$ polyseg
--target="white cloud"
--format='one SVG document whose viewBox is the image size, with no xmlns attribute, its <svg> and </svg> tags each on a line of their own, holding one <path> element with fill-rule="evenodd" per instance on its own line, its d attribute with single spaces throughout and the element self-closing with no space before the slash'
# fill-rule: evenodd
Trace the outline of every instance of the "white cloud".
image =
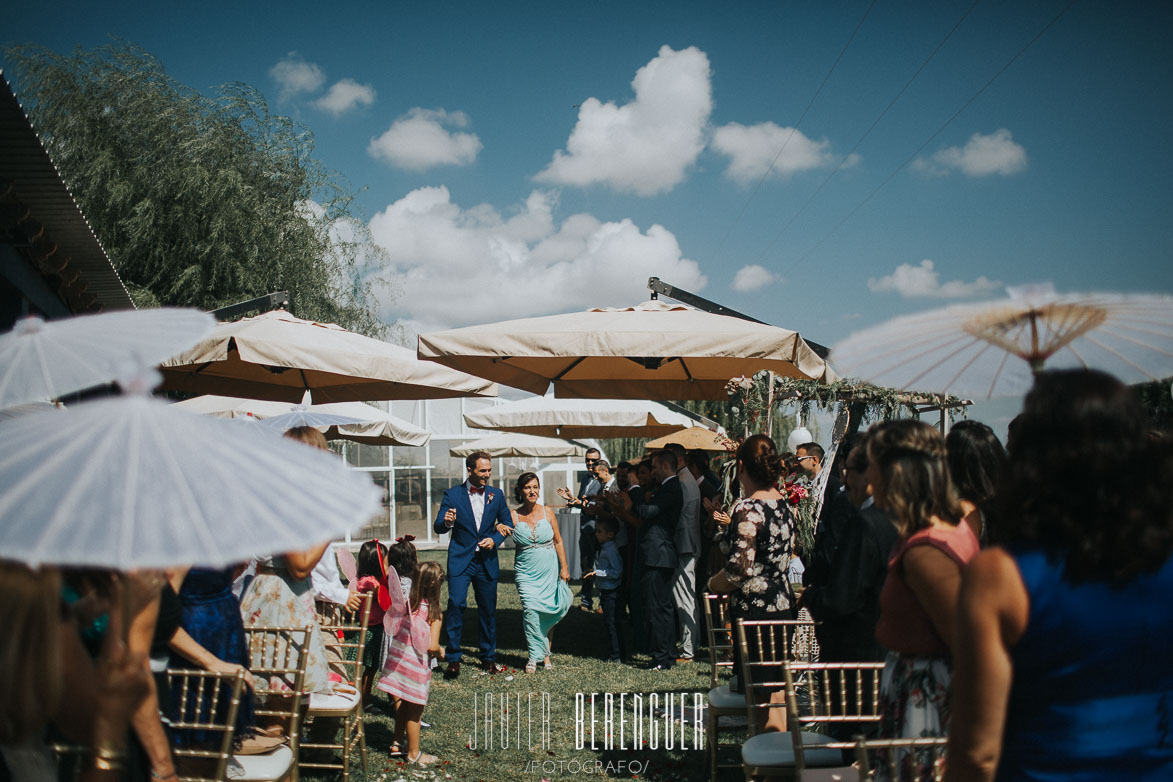
<svg viewBox="0 0 1173 782">
<path fill-rule="evenodd" d="M 916 297 L 961 298 L 990 294 L 1002 287 L 1002 283 L 980 276 L 971 282 L 957 280 L 941 283 L 933 261 L 925 258 L 917 267 L 907 263 L 899 265 L 892 274 L 881 278 L 870 278 L 867 283 L 869 290 L 875 293 L 886 293 L 895 292 L 906 298 Z"/>
<path fill-rule="evenodd" d="M 915 168 L 933 175 L 943 175 L 955 170 L 974 177 L 996 174 L 1007 176 L 1023 171 L 1027 165 L 1027 155 L 1024 148 L 1013 140 L 1011 132 L 1003 127 L 988 136 L 976 132 L 963 147 L 950 147 L 939 150 L 929 160 L 919 159 L 915 162 Z"/>
<path fill-rule="evenodd" d="M 462 111 L 447 112 L 443 109 L 425 109 L 416 107 L 395 120 L 386 132 L 370 141 L 368 153 L 395 166 L 409 170 L 422 171 L 437 165 L 467 165 L 474 162 L 483 145 L 478 136 L 471 133 L 449 131 L 448 127 L 464 128 L 468 125 L 468 116 Z"/>
<path fill-rule="evenodd" d="M 577 123 L 567 142 L 566 150 L 556 150 L 551 163 L 535 177 L 539 181 L 583 187 L 600 183 L 616 190 L 647 196 L 670 190 L 682 181 L 704 147 L 704 131 L 713 107 L 711 91 L 709 58 L 695 46 L 677 52 L 663 45 L 655 58 L 638 70 L 632 83 L 635 99 L 622 106 L 590 97 L 581 104 Z"/>
<path fill-rule="evenodd" d="M 769 171 L 772 178 L 784 178 L 797 172 L 826 166 L 834 162 L 829 141 L 815 141 L 794 128 L 782 127 L 770 122 L 749 126 L 733 123 L 720 127 L 713 133 L 712 148 L 731 159 L 724 175 L 743 184 L 758 180 Z M 857 154 L 845 162 L 845 167 L 856 164 L 859 159 Z"/>
<path fill-rule="evenodd" d="M 269 69 L 269 75 L 280 87 L 279 100 L 286 100 L 296 95 L 304 93 L 311 93 L 319 89 L 325 81 L 325 76 L 318 65 L 306 61 L 296 52 L 290 52 L 285 58 L 279 61 Z"/>
<path fill-rule="evenodd" d="M 656 224 L 643 231 L 629 219 L 605 223 L 588 214 L 574 214 L 558 224 L 555 219 L 556 195 L 536 189 L 510 217 L 503 216 L 487 204 L 464 209 L 453 202 L 445 186 L 418 188 L 376 215 L 370 225 L 375 240 L 389 253 L 393 273 L 401 283 L 403 294 L 393 307 L 384 308 L 384 317 L 417 323 L 456 326 L 585 309 L 594 306 L 631 305 L 647 297 L 646 278 L 657 275 L 689 290 L 700 291 L 707 281 L 696 262 L 683 257 L 674 234 Z"/>
<path fill-rule="evenodd" d="M 732 290 L 743 293 L 755 291 L 759 289 L 773 284 L 779 280 L 776 275 L 760 265 L 753 264 L 745 266 L 738 270 L 730 286 Z"/>
<path fill-rule="evenodd" d="M 325 95 L 314 102 L 316 106 L 337 116 L 342 114 L 360 104 L 365 105 L 370 105 L 375 101 L 376 93 L 372 86 L 361 84 L 350 78 L 344 78 L 332 85 Z"/>
</svg>

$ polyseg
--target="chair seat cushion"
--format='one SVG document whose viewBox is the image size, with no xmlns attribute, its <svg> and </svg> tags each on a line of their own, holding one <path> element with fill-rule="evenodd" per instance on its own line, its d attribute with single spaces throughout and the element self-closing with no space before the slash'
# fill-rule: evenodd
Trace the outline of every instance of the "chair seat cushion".
<svg viewBox="0 0 1173 782">
<path fill-rule="evenodd" d="M 858 767 L 852 766 L 844 767 L 820 768 L 815 769 L 809 768 L 804 770 L 801 782 L 859 782 L 860 776 Z"/>
<path fill-rule="evenodd" d="M 746 766 L 763 767 L 794 766 L 795 758 L 792 736 L 790 732 L 768 732 L 756 735 L 748 739 L 742 746 L 742 761 Z M 835 741 L 831 736 L 803 732 L 801 737 L 806 765 L 812 767 L 832 767 L 845 765 L 841 749 L 820 749 L 815 745 L 831 743 Z"/>
<path fill-rule="evenodd" d="M 309 706 L 310 712 L 331 711 L 346 712 L 358 705 L 360 697 L 357 691 L 348 689 L 327 694 L 318 692 L 311 693 Z"/>
<path fill-rule="evenodd" d="M 715 710 L 720 711 L 744 711 L 746 707 L 745 695 L 731 692 L 727 684 L 711 689 L 707 695 L 709 705 Z"/>
<path fill-rule="evenodd" d="M 293 754 L 290 746 L 284 745 L 269 753 L 253 755 L 233 755 L 229 763 L 228 774 L 229 779 L 245 782 L 252 780 L 275 780 L 280 779 L 286 775 L 293 763 Z"/>
</svg>

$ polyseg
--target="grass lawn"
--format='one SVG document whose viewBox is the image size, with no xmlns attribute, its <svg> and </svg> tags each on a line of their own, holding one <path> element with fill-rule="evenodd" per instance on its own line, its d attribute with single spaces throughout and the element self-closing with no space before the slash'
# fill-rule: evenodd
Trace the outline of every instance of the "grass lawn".
<svg viewBox="0 0 1173 782">
<path fill-rule="evenodd" d="M 488 676 L 477 667 L 477 619 L 472 589 L 464 623 L 464 667 L 459 679 L 449 682 L 442 679 L 442 669 L 435 670 L 423 719 L 433 726 L 422 731 L 422 749 L 442 760 L 430 770 L 407 765 L 386 755 L 395 727 L 389 717 L 367 716 L 368 780 L 398 779 L 513 780 L 614 777 L 699 782 L 708 778 L 704 751 L 695 748 L 691 722 L 684 734 L 688 749 L 680 750 L 680 724 L 676 726 L 675 749 L 665 749 L 664 718 L 657 719 L 659 748 L 632 748 L 635 736 L 629 695 L 624 733 L 628 749 L 604 749 L 603 703 L 597 701 L 594 731 L 597 749 L 590 749 L 590 693 L 638 693 L 643 699 L 642 739 L 650 741 L 651 725 L 647 714 L 653 692 L 661 703 L 668 693 L 687 693 L 687 704 L 692 705 L 692 693 L 705 693 L 709 685 L 708 657 L 661 672 L 642 670 L 649 658 L 637 655 L 631 664 L 607 663 L 608 643 L 601 615 L 588 614 L 575 607 L 553 632 L 553 670 L 527 675 L 520 602 L 513 580 L 513 551 L 501 551 L 497 612 L 498 662 L 509 669 L 506 673 Z M 576 694 L 584 693 L 583 747 L 576 749 Z M 502 697 L 510 699 L 508 746 L 502 746 L 500 733 Z M 485 699 L 492 698 L 494 739 L 491 748 L 484 733 Z M 547 746 L 542 746 L 542 693 L 548 693 Z M 421 560 L 445 562 L 446 552 L 421 552 Z M 355 779 L 364 779 L 357 757 Z M 516 715 L 522 717 L 518 743 Z M 726 778 L 743 778 L 737 769 Z M 386 704 L 385 695 L 379 692 L 379 706 Z M 474 746 L 474 722 L 478 723 Z"/>
</svg>

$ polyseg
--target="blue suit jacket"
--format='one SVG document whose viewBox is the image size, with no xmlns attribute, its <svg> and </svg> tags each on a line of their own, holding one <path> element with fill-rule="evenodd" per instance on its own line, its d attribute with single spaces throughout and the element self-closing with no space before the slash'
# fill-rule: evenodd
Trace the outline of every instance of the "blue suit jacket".
<svg viewBox="0 0 1173 782">
<path fill-rule="evenodd" d="M 495 579 L 498 574 L 498 562 L 497 551 L 505 537 L 496 531 L 495 524 L 500 523 L 513 528 L 512 517 L 502 489 L 486 486 L 486 503 L 480 526 L 476 524 L 469 497 L 466 482 L 445 491 L 433 528 L 436 533 L 443 534 L 449 531 L 453 534 L 448 549 L 448 576 L 462 573 L 475 557 L 484 561 L 489 575 Z M 491 537 L 497 546 L 485 552 L 477 548 L 477 543 L 485 537 Z M 451 531 L 445 523 L 444 518 L 449 508 L 456 508 L 456 519 Z"/>
</svg>

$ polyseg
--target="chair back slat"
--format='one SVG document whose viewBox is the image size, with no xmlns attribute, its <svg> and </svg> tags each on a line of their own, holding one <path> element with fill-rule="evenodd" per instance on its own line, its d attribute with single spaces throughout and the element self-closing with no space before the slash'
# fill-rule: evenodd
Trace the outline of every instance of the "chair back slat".
<svg viewBox="0 0 1173 782">
<path fill-rule="evenodd" d="M 878 723 L 880 719 L 879 690 L 884 664 L 879 662 L 845 663 L 813 663 L 798 661 L 782 661 L 783 671 L 786 682 L 787 725 L 793 742 L 796 771 L 800 772 L 806 767 L 804 752 L 808 748 L 804 734 L 836 725 Z M 852 747 L 851 742 L 819 743 L 819 749 L 848 749 Z M 808 708 L 801 707 L 797 692 L 804 683 L 810 698 Z"/>
</svg>

